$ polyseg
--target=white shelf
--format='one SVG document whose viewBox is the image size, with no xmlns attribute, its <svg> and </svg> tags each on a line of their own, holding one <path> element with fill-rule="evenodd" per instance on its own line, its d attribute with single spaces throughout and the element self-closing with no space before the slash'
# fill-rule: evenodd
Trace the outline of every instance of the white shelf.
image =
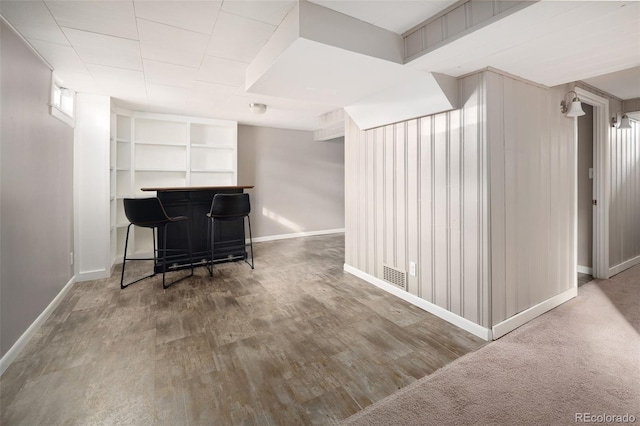
<svg viewBox="0 0 640 426">
<path fill-rule="evenodd" d="M 142 140 L 136 140 L 134 143 L 137 145 L 144 145 L 161 146 L 165 146 L 186 147 L 187 145 L 186 143 L 182 143 L 162 142 L 157 142 Z"/>
<path fill-rule="evenodd" d="M 214 149 L 223 150 L 235 150 L 235 147 L 231 146 L 220 146 L 205 144 L 191 144 L 191 147 L 194 148 Z"/>
<path fill-rule="evenodd" d="M 118 109 L 112 114 L 111 155 L 110 161 L 112 202 L 111 207 L 111 246 L 112 261 L 123 256 L 124 239 L 129 222 L 124 214 L 123 198 L 146 198 L 155 196 L 154 192 L 143 192 L 140 188 L 153 187 L 203 186 L 228 186 L 237 184 L 237 122 L 233 121 L 129 111 Z M 132 229 L 129 239 L 129 254 L 151 252 L 150 232 Z"/>
<path fill-rule="evenodd" d="M 138 168 L 134 170 L 136 173 L 141 172 L 181 172 L 186 173 L 185 169 L 183 168 L 168 169 L 160 168 Z"/>
<path fill-rule="evenodd" d="M 191 172 L 198 173 L 235 173 L 235 170 L 227 169 L 192 169 Z"/>
</svg>

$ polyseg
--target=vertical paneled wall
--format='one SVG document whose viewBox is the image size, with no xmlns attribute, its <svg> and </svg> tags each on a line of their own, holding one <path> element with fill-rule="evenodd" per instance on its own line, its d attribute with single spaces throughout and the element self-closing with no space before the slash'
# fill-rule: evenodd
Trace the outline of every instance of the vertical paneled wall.
<svg viewBox="0 0 640 426">
<path fill-rule="evenodd" d="M 408 275 L 408 292 L 482 326 L 489 327 L 488 253 L 487 170 L 484 91 L 485 73 L 480 73 L 459 80 L 462 109 L 386 126 L 362 132 L 347 116 L 345 141 L 346 249 L 346 264 L 377 278 L 383 278 L 383 264 L 408 272 L 412 261 L 416 263 L 416 276 Z"/>
<path fill-rule="evenodd" d="M 609 267 L 613 268 L 640 256 L 640 123 L 632 121 L 632 129 L 622 130 L 615 128 L 610 128 L 610 192 L 609 229 Z"/>
<path fill-rule="evenodd" d="M 575 286 L 576 153 L 575 138 L 575 119 L 567 118 L 559 112 L 559 104 L 569 87 L 549 89 L 488 71 L 487 76 L 488 133 L 491 170 L 491 263 L 492 321 L 494 325 L 522 311 Z"/>
<path fill-rule="evenodd" d="M 361 132 L 348 117 L 345 141 L 346 207 L 346 264 L 377 278 L 383 279 L 383 264 L 409 272 L 411 262 L 417 262 L 416 277 L 408 275 L 408 292 L 484 327 L 488 328 L 575 286 L 576 149 L 575 140 L 575 120 L 560 114 L 559 105 L 569 86 L 549 89 L 490 71 L 486 71 L 460 79 L 460 109 Z"/>
</svg>

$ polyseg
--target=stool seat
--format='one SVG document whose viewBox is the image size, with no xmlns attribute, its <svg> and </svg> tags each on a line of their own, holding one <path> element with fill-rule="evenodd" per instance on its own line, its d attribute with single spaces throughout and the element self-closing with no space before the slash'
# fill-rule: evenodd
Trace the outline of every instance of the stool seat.
<svg viewBox="0 0 640 426">
<path fill-rule="evenodd" d="M 130 285 L 145 279 L 156 275 L 156 271 L 155 266 L 162 266 L 162 284 L 165 289 L 173 284 L 194 275 L 190 232 L 187 232 L 188 242 L 189 259 L 191 264 L 191 271 L 190 275 L 184 276 L 168 284 L 165 280 L 167 265 L 171 259 L 179 255 L 170 255 L 166 252 L 182 251 L 176 248 L 170 249 L 166 248 L 167 225 L 178 222 L 187 221 L 187 227 L 189 225 L 187 216 L 178 216 L 172 217 L 167 214 L 162 204 L 158 198 L 142 198 L 140 199 L 128 198 L 123 199 L 125 215 L 130 222 L 127 228 L 120 287 L 123 289 Z M 151 229 L 153 238 L 153 258 L 138 258 L 129 260 L 154 260 L 154 270 L 153 274 L 145 276 L 127 284 L 124 284 L 125 267 L 127 260 L 127 250 L 129 234 L 131 226 L 135 226 Z M 162 227 L 164 243 L 162 250 L 157 250 L 156 245 L 158 229 Z"/>
</svg>

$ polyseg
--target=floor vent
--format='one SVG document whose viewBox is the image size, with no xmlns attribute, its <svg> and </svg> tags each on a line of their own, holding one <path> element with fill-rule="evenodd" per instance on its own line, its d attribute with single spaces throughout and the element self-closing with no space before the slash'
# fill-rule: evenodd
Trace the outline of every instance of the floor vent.
<svg viewBox="0 0 640 426">
<path fill-rule="evenodd" d="M 383 265 L 383 278 L 388 282 L 406 291 L 406 272 L 389 266 L 387 265 Z"/>
</svg>

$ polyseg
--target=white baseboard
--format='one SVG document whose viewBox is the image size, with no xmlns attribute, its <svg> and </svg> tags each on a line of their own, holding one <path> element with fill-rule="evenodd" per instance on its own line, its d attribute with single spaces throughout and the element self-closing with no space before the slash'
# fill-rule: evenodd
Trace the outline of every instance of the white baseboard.
<svg viewBox="0 0 640 426">
<path fill-rule="evenodd" d="M 530 321 L 535 318 L 556 307 L 577 296 L 577 286 L 572 286 L 571 288 L 538 304 L 531 307 L 501 322 L 493 327 L 493 338 L 497 339 Z"/>
<path fill-rule="evenodd" d="M 262 242 L 278 240 L 303 237 L 322 235 L 341 233 L 345 232 L 345 228 L 340 228 L 338 229 L 334 229 L 315 231 L 303 232 L 277 235 L 260 237 L 254 237 L 252 242 Z M 249 242 L 247 239 L 247 243 Z"/>
<path fill-rule="evenodd" d="M 636 257 L 628 260 L 613 267 L 609 268 L 609 278 L 617 274 L 638 264 L 640 264 L 640 256 L 636 256 Z"/>
<path fill-rule="evenodd" d="M 111 272 L 104 269 L 88 271 L 83 272 L 79 272 L 76 276 L 76 282 L 80 282 L 100 279 L 109 278 Z"/>
<path fill-rule="evenodd" d="M 344 270 L 412 304 L 466 331 L 487 341 L 492 340 L 492 331 L 445 309 L 405 291 L 386 282 L 349 265 L 344 264 Z"/>
<path fill-rule="evenodd" d="M 583 266 L 579 265 L 577 265 L 577 272 L 580 273 L 586 274 L 593 275 L 593 269 L 590 267 Z"/>
<path fill-rule="evenodd" d="M 48 318 L 62 301 L 77 280 L 75 274 L 65 285 L 57 295 L 36 319 L 5 354 L 0 360 L 0 376 L 4 373 L 11 363 L 16 359 L 20 352 L 27 344 L 40 327 Z"/>
</svg>

